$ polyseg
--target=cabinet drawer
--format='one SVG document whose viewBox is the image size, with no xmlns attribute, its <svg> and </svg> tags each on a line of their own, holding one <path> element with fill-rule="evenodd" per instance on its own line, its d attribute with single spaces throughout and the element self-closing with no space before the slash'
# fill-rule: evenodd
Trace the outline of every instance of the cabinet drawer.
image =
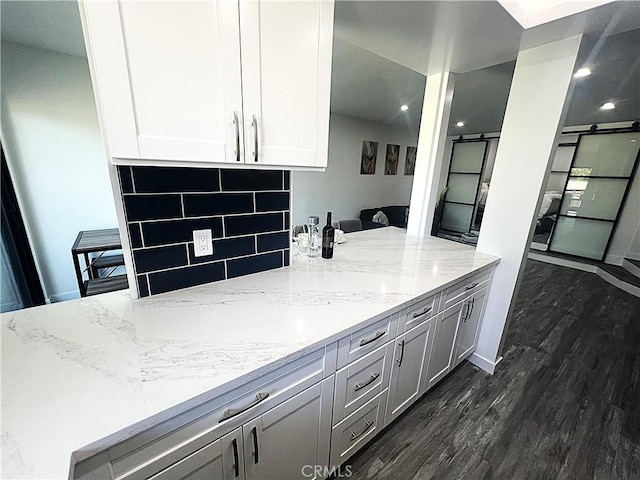
<svg viewBox="0 0 640 480">
<path fill-rule="evenodd" d="M 240 425 L 251 417 L 258 415 L 320 381 L 323 379 L 325 357 L 324 348 L 305 356 L 270 373 L 250 381 L 243 385 L 199 405 L 136 435 L 114 446 L 109 449 L 113 471 L 117 479 L 149 478 L 179 460 L 204 447 L 216 439 Z"/>
<path fill-rule="evenodd" d="M 357 410 L 351 415 L 332 428 L 330 463 L 330 467 L 337 467 L 343 463 L 360 449 L 384 427 L 384 412 L 387 401 L 388 389 L 384 391 Z"/>
<path fill-rule="evenodd" d="M 399 313 L 394 314 L 375 323 L 359 330 L 350 335 L 343 338 L 339 341 L 338 348 L 338 361 L 337 368 L 341 368 L 371 352 L 393 339 L 396 335 L 398 319 Z"/>
<path fill-rule="evenodd" d="M 399 335 L 409 330 L 430 318 L 437 313 L 440 296 L 440 292 L 416 303 L 401 312 L 398 325 L 398 335 Z"/>
<path fill-rule="evenodd" d="M 336 374 L 336 387 L 333 414 L 333 424 L 337 423 L 352 413 L 388 387 L 394 346 L 393 341 L 389 343 L 364 356 L 340 370 Z"/>
<path fill-rule="evenodd" d="M 450 287 L 445 291 L 443 301 L 444 305 L 441 309 L 446 309 L 482 288 L 490 282 L 493 270 L 493 268 L 490 268 L 474 275 L 465 280 Z"/>
</svg>

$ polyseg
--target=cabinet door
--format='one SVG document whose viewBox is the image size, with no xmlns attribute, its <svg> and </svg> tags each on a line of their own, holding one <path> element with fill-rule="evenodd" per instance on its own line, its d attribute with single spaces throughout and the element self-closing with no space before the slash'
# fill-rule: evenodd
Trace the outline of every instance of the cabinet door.
<svg viewBox="0 0 640 480">
<path fill-rule="evenodd" d="M 234 111 L 241 127 L 242 115 L 238 5 L 234 2 L 188 1 L 127 1 L 116 2 L 83 2 L 85 34 L 92 63 L 94 84 L 111 157 L 216 162 L 235 161 L 243 155 L 235 146 L 242 145 L 242 129 L 234 126 Z"/>
<path fill-rule="evenodd" d="M 459 319 L 463 309 L 466 309 L 467 301 L 465 301 L 455 305 L 437 316 L 435 320 L 435 325 L 434 338 L 428 365 L 428 374 L 426 379 L 427 383 L 426 387 L 430 388 L 449 372 L 452 367 L 454 345 Z"/>
<path fill-rule="evenodd" d="M 164 470 L 151 478 L 151 480 L 226 480 L 223 473 L 223 457 L 221 447 L 221 441 L 217 440 Z"/>
<path fill-rule="evenodd" d="M 430 319 L 400 336 L 396 339 L 394 356 L 385 421 L 385 426 L 392 421 L 417 400 L 421 392 L 421 380 L 426 373 L 428 354 L 428 349 L 432 323 Z"/>
<path fill-rule="evenodd" d="M 471 354 L 476 348 L 479 331 L 479 328 L 484 311 L 488 289 L 483 289 L 472 296 L 467 302 L 467 307 L 463 309 L 457 336 L 455 354 L 455 366 L 463 360 Z"/>
<path fill-rule="evenodd" d="M 333 375 L 270 410 L 259 417 L 243 425 L 245 461 L 245 471 L 247 480 L 316 478 L 311 476 L 305 477 L 303 472 L 311 474 L 311 469 L 303 470 L 306 466 L 322 466 L 323 473 L 328 464 L 331 427 L 331 417 L 334 377 Z"/>
<path fill-rule="evenodd" d="M 333 20 L 333 0 L 290 1 L 240 0 L 243 96 L 246 162 L 270 165 L 324 167 L 327 166 Z"/>
</svg>

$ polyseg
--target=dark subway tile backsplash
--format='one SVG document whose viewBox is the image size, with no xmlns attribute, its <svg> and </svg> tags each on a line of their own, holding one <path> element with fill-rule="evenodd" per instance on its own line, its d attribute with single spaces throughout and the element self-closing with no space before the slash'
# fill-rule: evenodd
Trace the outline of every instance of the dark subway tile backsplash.
<svg viewBox="0 0 640 480">
<path fill-rule="evenodd" d="M 258 233 L 264 233 L 268 232 L 279 231 L 283 229 L 283 217 L 281 213 L 271 213 L 267 214 L 257 214 L 238 216 L 231 216 L 225 217 L 225 236 L 235 236 Z"/>
<path fill-rule="evenodd" d="M 281 250 L 288 249 L 290 244 L 289 235 L 289 231 L 285 232 L 258 235 L 257 238 L 258 253 L 276 250 Z"/>
<path fill-rule="evenodd" d="M 184 209 L 186 217 L 248 213 L 253 213 L 255 209 L 253 197 L 253 193 L 249 192 L 245 193 L 226 193 L 206 194 L 184 195 Z M 284 193 L 288 197 L 288 193 Z"/>
<path fill-rule="evenodd" d="M 281 267 L 289 265 L 289 241 L 290 175 L 289 171 L 203 168 L 119 166 L 118 169 L 139 291 L 141 297 Z M 199 257 L 194 256 L 193 230 L 212 229 L 214 255 Z"/>
<path fill-rule="evenodd" d="M 152 273 L 148 275 L 151 294 L 157 294 L 225 279 L 225 269 L 223 261 L 215 263 L 186 267 L 182 269 L 177 269 Z"/>
<path fill-rule="evenodd" d="M 221 169 L 222 191 L 252 191 L 275 190 L 283 190 L 284 175 L 283 171 L 265 170 Z"/>
<path fill-rule="evenodd" d="M 139 289 L 140 293 L 140 297 L 144 297 L 149 296 L 149 291 L 147 279 L 146 275 L 137 275 L 137 282 Z"/>
<path fill-rule="evenodd" d="M 219 181 L 219 169 L 186 168 L 176 167 L 131 167 L 135 184 L 135 189 L 136 193 L 161 193 L 184 192 L 214 192 L 220 190 Z"/>
<path fill-rule="evenodd" d="M 132 177 L 131 176 L 131 169 L 127 167 L 123 167 L 125 168 L 120 168 L 119 173 L 121 187 L 122 193 L 134 193 Z"/>
<path fill-rule="evenodd" d="M 234 238 L 213 240 L 213 246 L 214 252 L 213 256 L 209 256 L 195 257 L 194 252 L 194 248 L 192 243 L 188 244 L 189 256 L 191 264 L 208 263 L 212 261 L 245 256 L 256 254 L 256 240 L 254 235 L 247 237 L 240 237 Z"/>
<path fill-rule="evenodd" d="M 128 226 L 129 235 L 130 243 L 131 248 L 139 248 L 143 247 L 142 237 L 139 223 L 129 223 Z"/>
<path fill-rule="evenodd" d="M 187 254 L 185 246 L 181 244 L 171 246 L 134 250 L 133 255 L 137 273 L 144 273 L 187 265 Z"/>
<path fill-rule="evenodd" d="M 288 192 L 259 192 L 255 194 L 256 212 L 280 211 L 289 210 L 289 196 Z"/>
<path fill-rule="evenodd" d="M 161 219 L 182 218 L 182 208 L 180 195 L 124 195 L 124 203 L 126 214 L 127 222 Z"/>
<path fill-rule="evenodd" d="M 273 252 L 252 257 L 248 257 L 229 260 L 227 262 L 227 278 L 233 278 L 250 274 L 282 267 L 282 252 Z"/>
<path fill-rule="evenodd" d="M 212 238 L 218 238 L 223 236 L 222 225 L 222 219 L 218 217 L 204 218 L 154 222 L 146 222 L 142 224 L 142 229 L 144 241 L 146 246 L 155 246 L 178 243 L 193 241 L 193 230 L 212 229 Z"/>
</svg>

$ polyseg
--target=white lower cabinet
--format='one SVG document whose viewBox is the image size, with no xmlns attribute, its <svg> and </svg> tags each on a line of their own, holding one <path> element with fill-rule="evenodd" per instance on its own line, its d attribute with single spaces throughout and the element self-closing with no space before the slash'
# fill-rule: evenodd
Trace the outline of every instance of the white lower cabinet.
<svg viewBox="0 0 640 480">
<path fill-rule="evenodd" d="M 488 294 L 488 287 L 476 293 L 465 302 L 466 306 L 463 310 L 459 322 L 455 351 L 454 366 L 459 364 L 463 360 L 469 356 L 476 348 L 478 339 L 480 322 L 483 316 Z"/>
<path fill-rule="evenodd" d="M 421 394 L 422 379 L 426 372 L 431 335 L 432 320 L 430 319 L 401 335 L 396 339 L 389 391 L 389 395 L 385 418 L 385 426 L 394 420 L 412 404 L 418 399 Z"/>
<path fill-rule="evenodd" d="M 388 389 L 385 390 L 333 427 L 331 437 L 331 447 L 330 462 L 331 468 L 336 469 L 359 450 L 384 427 L 384 422 L 385 408 L 387 401 Z"/>
<path fill-rule="evenodd" d="M 460 316 L 466 303 L 461 302 L 439 314 L 434 320 L 434 338 L 432 350 L 430 355 L 426 379 L 426 389 L 430 388 L 446 375 L 451 369 L 453 365 L 453 352 L 455 339 Z"/>
<path fill-rule="evenodd" d="M 321 471 L 324 472 L 329 459 L 329 448 L 334 378 L 330 377 L 322 382 L 304 391 L 242 426 L 244 455 L 245 479 L 250 480 L 280 480 L 305 478 L 304 472 L 320 471 L 316 466 L 322 467 Z M 306 478 L 323 478 L 308 475 Z"/>
<path fill-rule="evenodd" d="M 331 430 L 331 413 L 334 379 L 330 377 L 307 389 L 206 446 L 177 461 L 151 478 L 155 480 L 231 480 L 235 479 L 258 480 L 279 480 L 309 478 L 320 478 L 308 474 L 327 471 Z M 150 478 L 143 475 L 129 478 Z"/>
<path fill-rule="evenodd" d="M 220 441 L 216 441 L 191 455 L 152 478 L 154 480 L 220 479 L 223 479 L 223 468 L 222 455 Z"/>
</svg>

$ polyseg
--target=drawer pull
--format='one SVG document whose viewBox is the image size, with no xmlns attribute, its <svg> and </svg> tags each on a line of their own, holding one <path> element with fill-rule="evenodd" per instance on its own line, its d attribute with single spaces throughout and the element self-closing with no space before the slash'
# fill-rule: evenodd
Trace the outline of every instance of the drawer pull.
<svg viewBox="0 0 640 480">
<path fill-rule="evenodd" d="M 366 421 L 365 423 L 365 427 L 360 433 L 356 433 L 352 431 L 351 430 L 351 435 L 350 440 L 352 441 L 358 438 L 367 432 L 374 424 L 374 422 L 370 421 Z"/>
<path fill-rule="evenodd" d="M 396 359 L 397 360 L 399 368 L 402 364 L 404 355 L 405 339 L 404 341 L 403 339 L 399 345 L 401 350 L 400 351 L 400 357 Z"/>
<path fill-rule="evenodd" d="M 475 288 L 478 284 L 478 282 L 474 282 L 471 284 L 466 287 L 465 286 L 465 291 L 471 290 L 471 289 Z"/>
<path fill-rule="evenodd" d="M 267 398 L 269 397 L 269 393 L 264 393 L 260 392 L 256 395 L 256 399 L 249 404 L 243 407 L 226 409 L 223 414 L 223 418 L 218 422 L 220 423 L 238 415 L 253 407 L 257 405 Z"/>
<path fill-rule="evenodd" d="M 413 316 L 414 319 L 424 315 L 428 313 L 432 310 L 432 307 L 427 307 L 429 308 L 425 308 L 421 313 L 414 313 Z"/>
<path fill-rule="evenodd" d="M 254 456 L 254 464 L 258 464 L 259 460 L 258 443 L 257 428 L 254 426 L 251 430 L 252 438 L 253 436 Z"/>
<path fill-rule="evenodd" d="M 373 342 L 374 342 L 379 339 L 386 334 L 386 331 L 379 331 L 377 332 L 376 332 L 375 336 L 369 339 L 362 339 L 360 342 L 360 346 L 364 346 Z"/>
<path fill-rule="evenodd" d="M 237 439 L 234 438 L 232 441 L 233 453 L 233 465 L 234 477 L 238 477 L 239 475 L 239 465 L 238 446 Z"/>
<path fill-rule="evenodd" d="M 364 388 L 369 385 L 373 382 L 379 377 L 380 377 L 380 373 L 372 373 L 369 380 L 363 384 L 357 383 L 355 383 L 355 391 L 358 391 Z"/>
</svg>

